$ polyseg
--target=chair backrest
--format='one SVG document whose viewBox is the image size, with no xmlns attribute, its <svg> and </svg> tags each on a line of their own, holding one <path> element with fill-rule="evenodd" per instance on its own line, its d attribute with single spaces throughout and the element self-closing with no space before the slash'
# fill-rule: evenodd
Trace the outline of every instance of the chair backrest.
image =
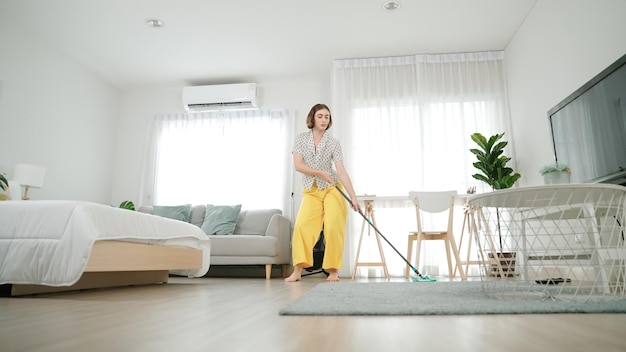
<svg viewBox="0 0 626 352">
<path fill-rule="evenodd" d="M 436 191 L 432 192 L 420 191 L 413 191 L 409 192 L 409 197 L 416 207 L 416 212 L 418 231 L 422 231 L 423 222 L 421 212 L 434 214 L 448 211 L 448 222 L 447 227 L 448 231 L 452 230 L 453 211 L 454 203 L 454 198 L 457 194 L 457 190 L 453 190 L 449 191 Z"/>
</svg>

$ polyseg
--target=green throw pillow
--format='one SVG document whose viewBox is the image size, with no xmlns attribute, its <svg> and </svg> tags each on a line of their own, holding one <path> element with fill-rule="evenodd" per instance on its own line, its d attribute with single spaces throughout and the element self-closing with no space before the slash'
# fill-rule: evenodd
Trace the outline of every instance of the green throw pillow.
<svg viewBox="0 0 626 352">
<path fill-rule="evenodd" d="M 187 205 L 171 206 L 153 206 L 154 214 L 159 216 L 186 222 L 190 222 L 189 221 L 191 210 L 191 204 L 185 204 Z"/>
<path fill-rule="evenodd" d="M 236 225 L 241 208 L 241 204 L 232 206 L 216 206 L 208 204 L 206 206 L 206 211 L 204 221 L 201 228 L 207 235 L 228 235 L 233 233 Z"/>
</svg>

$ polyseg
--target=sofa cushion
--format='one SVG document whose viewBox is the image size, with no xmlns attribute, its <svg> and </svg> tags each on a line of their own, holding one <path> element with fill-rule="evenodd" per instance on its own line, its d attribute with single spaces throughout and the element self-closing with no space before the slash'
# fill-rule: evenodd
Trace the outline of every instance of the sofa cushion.
<svg viewBox="0 0 626 352">
<path fill-rule="evenodd" d="M 194 205 L 191 210 L 191 212 L 189 222 L 194 225 L 195 225 L 201 228 L 204 221 L 206 209 L 206 205 Z"/>
<path fill-rule="evenodd" d="M 233 234 L 238 235 L 265 235 L 269 223 L 272 217 L 276 214 L 282 214 L 282 211 L 278 209 L 263 209 L 259 210 L 245 210 L 240 213 Z"/>
<path fill-rule="evenodd" d="M 211 236 L 211 256 L 239 256 L 244 257 L 253 256 L 260 257 L 265 256 L 274 257 L 279 255 L 279 244 L 276 237 L 269 236 L 247 235 L 232 236 L 228 235 L 220 236 L 221 235 Z"/>
<path fill-rule="evenodd" d="M 218 206 L 207 204 L 205 214 L 204 221 L 201 227 L 204 232 L 208 235 L 227 235 L 232 234 L 235 228 L 242 204 L 230 206 Z"/>
<path fill-rule="evenodd" d="M 170 206 L 153 206 L 154 215 L 182 221 L 189 222 L 189 218 L 191 210 L 191 204 L 184 204 L 186 205 Z"/>
</svg>

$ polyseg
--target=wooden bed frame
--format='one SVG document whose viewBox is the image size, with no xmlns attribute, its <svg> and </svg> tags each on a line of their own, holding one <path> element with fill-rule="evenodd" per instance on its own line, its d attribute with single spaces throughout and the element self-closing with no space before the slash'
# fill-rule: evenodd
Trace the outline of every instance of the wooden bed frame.
<svg viewBox="0 0 626 352">
<path fill-rule="evenodd" d="M 118 241 L 105 240 L 95 242 L 86 268 L 82 276 L 73 286 L 54 286 L 13 284 L 1 285 L 3 295 L 14 296 L 88 289 L 163 283 L 167 283 L 170 270 L 202 269 L 202 250 L 190 248 L 161 246 Z"/>
</svg>

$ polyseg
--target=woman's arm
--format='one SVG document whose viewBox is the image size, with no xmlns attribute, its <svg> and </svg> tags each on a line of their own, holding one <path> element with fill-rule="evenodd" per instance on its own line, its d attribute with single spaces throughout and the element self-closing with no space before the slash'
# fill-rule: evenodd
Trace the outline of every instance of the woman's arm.
<svg viewBox="0 0 626 352">
<path fill-rule="evenodd" d="M 295 170 L 299 172 L 307 175 L 316 176 L 321 178 L 325 181 L 331 184 L 335 183 L 330 173 L 317 169 L 311 167 L 306 164 L 302 155 L 294 151 L 293 156 Z"/>
<path fill-rule="evenodd" d="M 335 163 L 336 170 L 340 181 L 348 192 L 351 202 L 352 202 L 351 207 L 356 211 L 360 211 L 361 209 L 354 190 L 352 184 L 351 180 L 343 163 L 344 162 L 340 160 Z"/>
</svg>

